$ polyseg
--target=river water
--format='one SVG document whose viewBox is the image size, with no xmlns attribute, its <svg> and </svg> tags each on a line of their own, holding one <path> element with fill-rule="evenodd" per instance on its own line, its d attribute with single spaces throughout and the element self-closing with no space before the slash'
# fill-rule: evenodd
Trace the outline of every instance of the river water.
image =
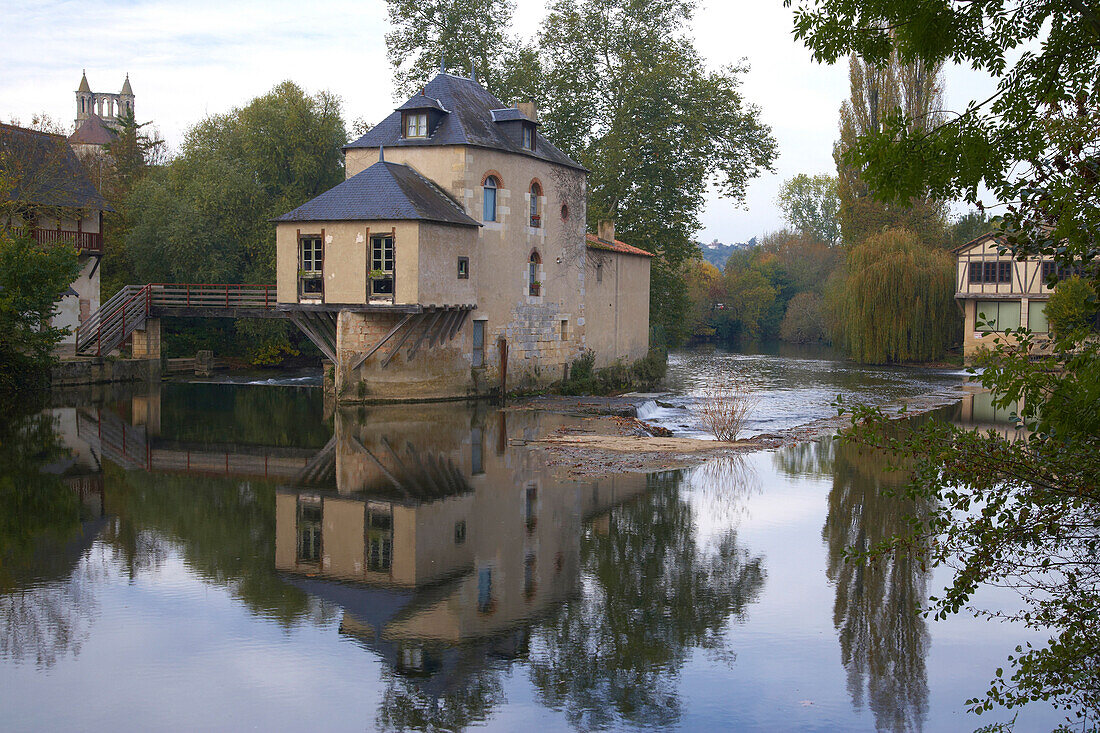
<svg viewBox="0 0 1100 733">
<path fill-rule="evenodd" d="M 1042 640 L 1020 629 L 963 616 L 933 623 L 911 609 L 945 581 L 906 561 L 864 568 L 843 562 L 844 548 L 900 531 L 910 508 L 883 494 L 901 481 L 877 459 L 828 440 L 719 460 L 689 470 L 578 479 L 564 475 L 524 442 L 565 422 L 563 415 L 458 404 L 332 409 L 313 385 L 169 383 L 152 389 L 72 398 L 41 414 L 9 420 L 0 433 L 0 724 L 4 730 L 372 730 L 816 730 L 957 731 L 991 722 L 964 711 L 1018 642 Z M 673 355 L 673 392 L 660 398 L 673 411 L 690 404 L 694 387 L 733 364 L 756 383 L 775 415 L 760 414 L 760 431 L 832 411 L 823 402 L 957 385 L 957 373 L 856 369 L 821 355 L 690 353 Z M 1050 730 L 1061 717 L 1036 706 L 1021 711 L 1017 730 Z M 940 411 L 944 420 L 995 419 L 973 401 Z M 978 605 L 1012 607 L 1014 598 L 986 591 Z"/>
</svg>

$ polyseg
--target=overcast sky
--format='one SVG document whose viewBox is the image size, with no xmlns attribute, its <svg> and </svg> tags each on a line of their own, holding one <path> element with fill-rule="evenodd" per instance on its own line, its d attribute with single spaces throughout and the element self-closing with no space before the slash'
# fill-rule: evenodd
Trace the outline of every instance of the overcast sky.
<svg viewBox="0 0 1100 733">
<path fill-rule="evenodd" d="M 0 119 L 28 122 L 33 114 L 44 112 L 70 127 L 75 116 L 75 89 L 85 68 L 93 91 L 117 92 L 129 72 L 139 121 L 152 120 L 173 147 L 177 146 L 186 128 L 206 115 L 242 105 L 287 78 L 313 92 L 327 89 L 343 98 L 345 120 L 379 121 L 393 109 L 391 71 L 385 57 L 384 36 L 387 27 L 384 0 L 289 1 L 283 0 L 122 0 L 115 2 L 32 0 L 6 4 L 0 36 Z M 743 241 L 784 225 L 773 201 L 782 181 L 798 173 L 833 173 L 832 146 L 837 136 L 839 106 L 848 93 L 847 64 L 829 67 L 813 63 L 807 50 L 791 38 L 791 13 L 780 0 L 704 0 L 694 22 L 698 48 L 714 67 L 747 59 L 752 68 L 742 85 L 746 100 L 760 107 L 780 146 L 774 172 L 751 182 L 744 208 L 716 196 L 708 198 L 700 240 Z M 948 108 L 959 109 L 970 99 L 988 96 L 992 81 L 967 69 L 948 69 L 946 88 Z M 537 29 L 545 8 L 538 0 L 518 0 L 514 31 L 527 36 Z"/>
</svg>

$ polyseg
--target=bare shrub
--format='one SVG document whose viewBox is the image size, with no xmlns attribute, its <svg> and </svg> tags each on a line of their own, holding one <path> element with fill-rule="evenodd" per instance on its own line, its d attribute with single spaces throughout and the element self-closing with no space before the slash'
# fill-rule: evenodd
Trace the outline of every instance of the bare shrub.
<svg viewBox="0 0 1100 733">
<path fill-rule="evenodd" d="M 759 398 L 746 387 L 735 383 L 728 383 L 704 389 L 697 406 L 700 420 L 706 429 L 721 441 L 730 442 L 735 441 L 744 428 L 749 416 L 759 402 Z"/>
</svg>

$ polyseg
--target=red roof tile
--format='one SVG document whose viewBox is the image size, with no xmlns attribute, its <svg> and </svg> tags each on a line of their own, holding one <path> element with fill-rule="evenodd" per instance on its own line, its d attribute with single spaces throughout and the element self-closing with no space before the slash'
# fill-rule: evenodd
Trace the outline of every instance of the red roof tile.
<svg viewBox="0 0 1100 733">
<path fill-rule="evenodd" d="M 610 242 L 599 239 L 595 234 L 586 234 L 587 246 L 591 248 L 626 254 L 636 255 L 648 257 L 654 257 L 653 253 L 617 240 Z"/>
</svg>

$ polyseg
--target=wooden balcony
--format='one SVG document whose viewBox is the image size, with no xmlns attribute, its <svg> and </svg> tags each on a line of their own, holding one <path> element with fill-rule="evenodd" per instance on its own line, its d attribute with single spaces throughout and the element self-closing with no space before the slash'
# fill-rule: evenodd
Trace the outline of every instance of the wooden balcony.
<svg viewBox="0 0 1100 733">
<path fill-rule="evenodd" d="M 83 232 L 55 229 L 35 228 L 30 230 L 31 237 L 39 244 L 69 243 L 76 247 L 80 254 L 97 255 L 102 255 L 103 249 L 102 234 L 95 232 Z M 17 228 L 13 230 L 16 235 L 25 235 L 28 231 L 24 228 Z"/>
</svg>

